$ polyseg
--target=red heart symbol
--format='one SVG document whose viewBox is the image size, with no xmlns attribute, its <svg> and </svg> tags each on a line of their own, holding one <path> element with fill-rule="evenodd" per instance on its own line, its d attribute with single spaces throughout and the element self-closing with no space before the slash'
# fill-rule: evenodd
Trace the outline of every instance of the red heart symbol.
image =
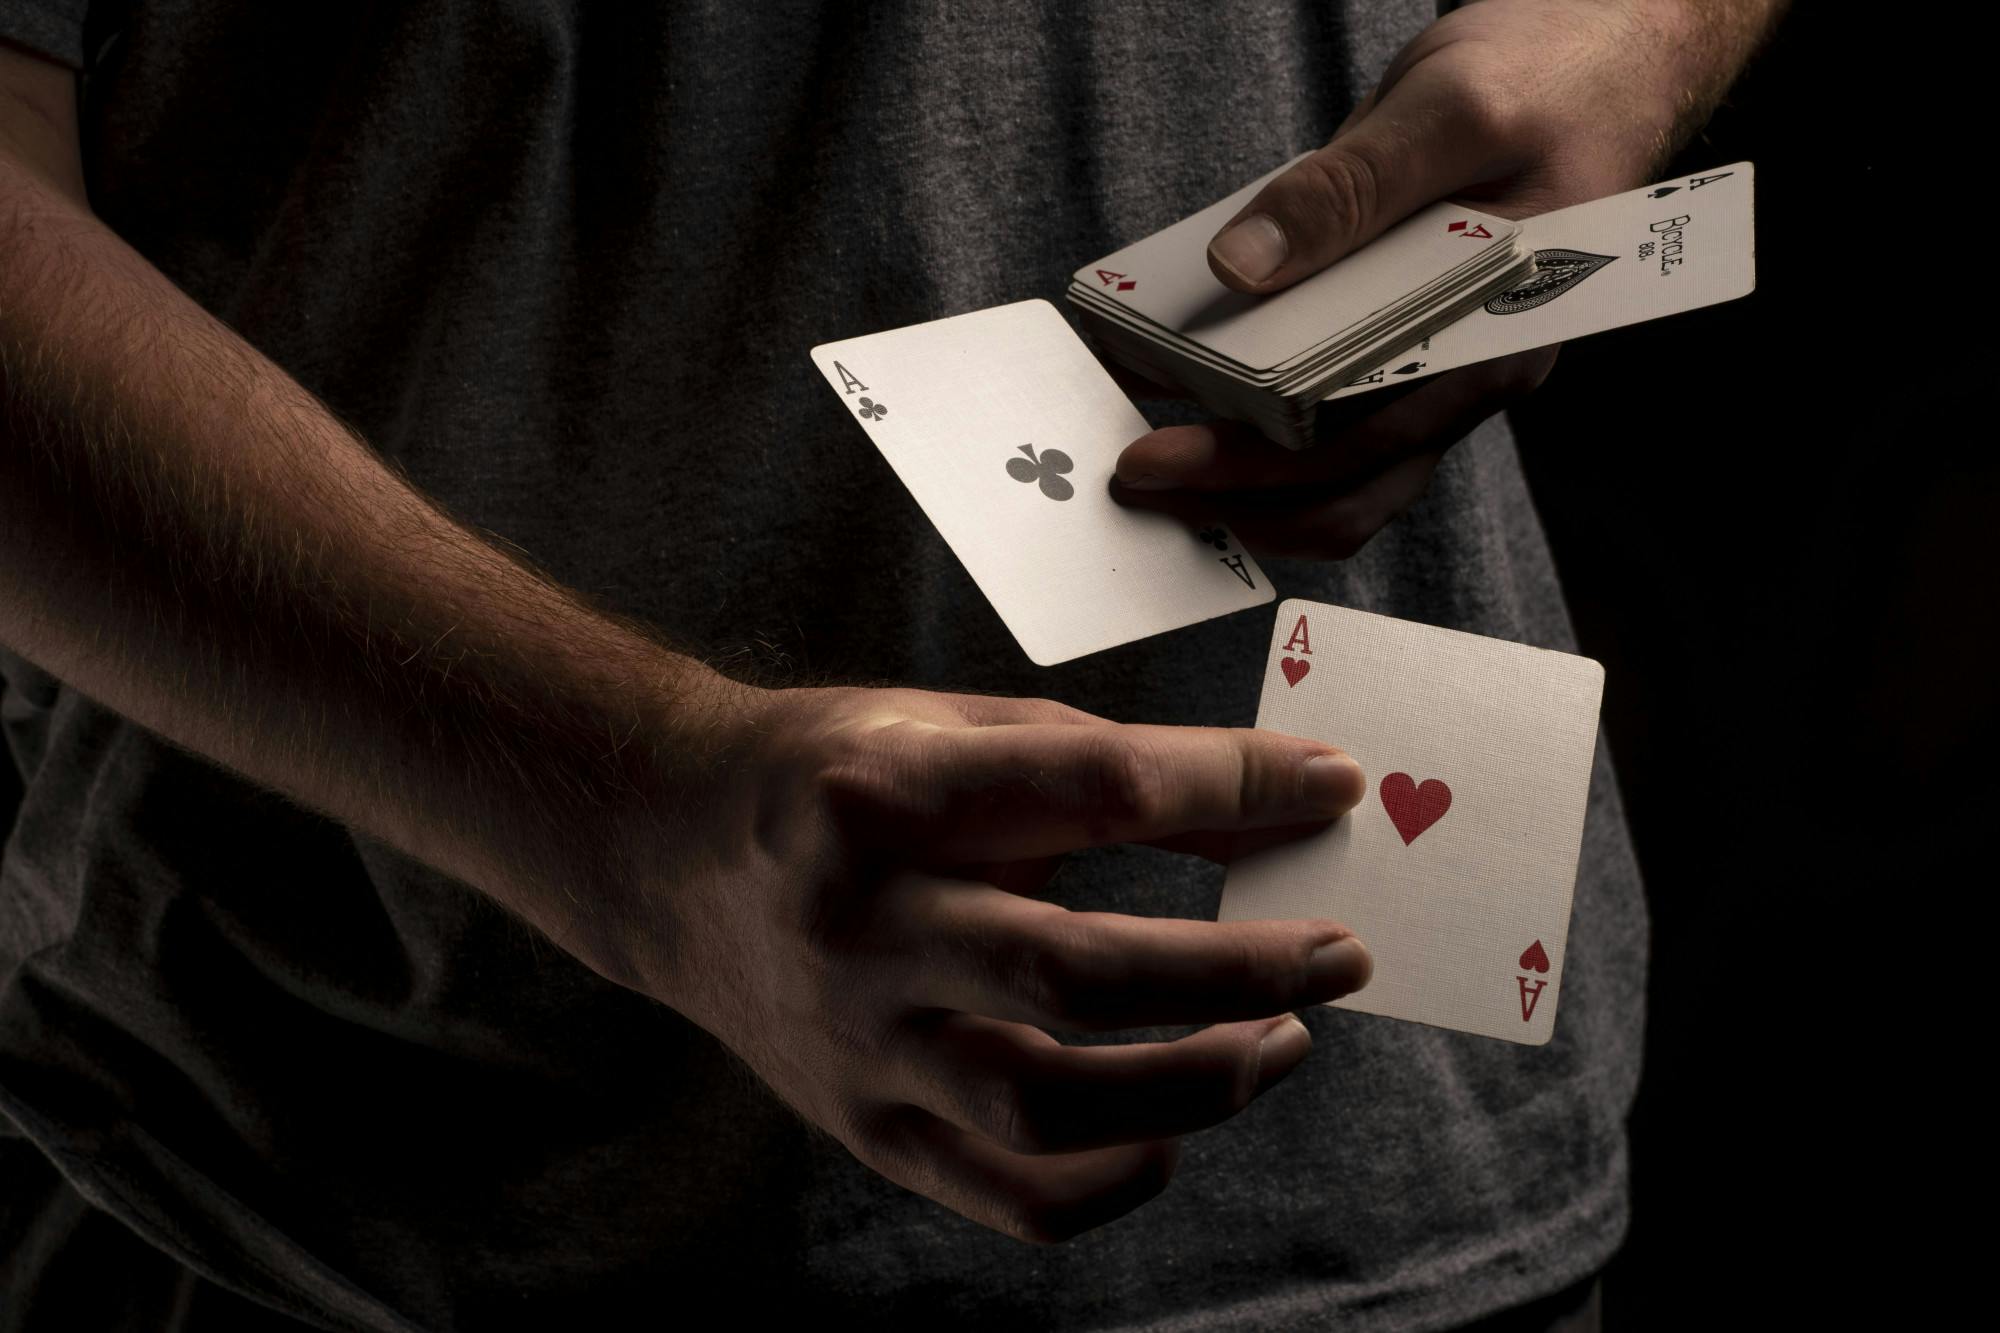
<svg viewBox="0 0 2000 1333">
<path fill-rule="evenodd" d="M 1393 823 L 1407 845 L 1441 818 L 1450 808 L 1452 797 L 1449 787 L 1441 780 L 1429 779 L 1418 785 L 1408 773 L 1396 772 L 1385 776 L 1380 785 L 1381 799 Z"/>
<path fill-rule="evenodd" d="M 1546 974 L 1550 969 L 1550 961 L 1540 941 L 1536 940 L 1520 957 L 1519 963 L 1522 969 Z"/>
<path fill-rule="evenodd" d="M 1311 663 L 1306 660 L 1286 657 L 1281 660 L 1281 670 L 1288 682 L 1288 686 L 1294 686 L 1309 673 Z"/>
</svg>

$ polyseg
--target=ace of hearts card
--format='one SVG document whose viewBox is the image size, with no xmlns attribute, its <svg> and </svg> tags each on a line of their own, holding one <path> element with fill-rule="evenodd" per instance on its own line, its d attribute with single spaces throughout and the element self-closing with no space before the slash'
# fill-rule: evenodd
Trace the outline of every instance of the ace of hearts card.
<svg viewBox="0 0 2000 1333">
<path fill-rule="evenodd" d="M 1369 781 L 1361 804 L 1317 834 L 1242 856 L 1229 867 L 1220 920 L 1331 918 L 1353 929 L 1374 956 L 1372 981 L 1333 1005 L 1535 1046 L 1550 1040 L 1561 997 L 1568 928 L 1595 748 L 1603 670 L 1589 658 L 1297 599 L 1280 604 L 1263 676 L 1257 726 L 1338 746 L 1355 758 Z"/>
</svg>

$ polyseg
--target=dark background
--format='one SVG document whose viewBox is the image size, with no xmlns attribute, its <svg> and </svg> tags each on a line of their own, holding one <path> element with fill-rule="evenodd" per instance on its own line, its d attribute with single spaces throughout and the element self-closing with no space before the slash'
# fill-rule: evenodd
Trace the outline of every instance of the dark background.
<svg viewBox="0 0 2000 1333">
<path fill-rule="evenodd" d="M 1983 903 L 1996 879 L 1973 841 L 1996 791 L 1980 764 L 2000 735 L 2000 689 L 1983 647 L 1998 640 L 2000 485 L 1991 420 L 1991 216 L 1969 144 L 1987 141 L 1965 35 L 1893 22 L 1887 8 L 1808 3 L 1795 11 L 1678 170 L 1757 162 L 1758 291 L 1741 302 L 1575 343 L 1514 423 L 1585 651 L 1606 664 L 1605 718 L 1645 875 L 1654 931 L 1646 1070 L 1632 1126 L 1635 1227 L 1605 1286 L 1608 1327 L 1742 1327 L 1746 1313 L 1945 1327 L 1919 1313 L 1956 1277 L 1940 1215 L 1979 1151 L 1957 1133 L 1977 1101 L 1962 1070 L 1983 1070 L 1986 1044 L 1949 1045 L 1959 1000 L 1944 979 L 1976 976 Z"/>
<path fill-rule="evenodd" d="M 1648 883 L 1654 933 L 1646 1072 L 1633 1122 L 1635 1226 L 1605 1285 L 1609 1327 L 1740 1327 L 1747 1318 L 1889 1318 L 1914 1327 L 1960 1269 L 1935 1199 L 1955 1196 L 1973 1161 L 1964 1130 L 1980 1106 L 1970 1081 L 1991 1039 L 1953 1043 L 1955 1014 L 1983 1011 L 1941 978 L 1978 979 L 1984 902 L 1994 879 L 1973 842 L 1996 786 L 1979 765 L 2000 737 L 2000 690 L 1983 648 L 2000 639 L 1994 532 L 2000 521 L 2000 480 L 1989 417 L 1992 210 L 1976 203 L 1988 128 L 1967 35 L 1907 24 L 1885 9 L 1803 3 L 1676 170 L 1757 161 L 1759 290 L 1744 301 L 1566 347 L 1548 384 L 1514 419 L 1585 651 L 1607 665 L 1605 716 Z M 0 764 L 0 829 L 17 799 L 11 765 Z M 1983 1199 L 1965 1199 L 1983 1229 Z"/>
</svg>

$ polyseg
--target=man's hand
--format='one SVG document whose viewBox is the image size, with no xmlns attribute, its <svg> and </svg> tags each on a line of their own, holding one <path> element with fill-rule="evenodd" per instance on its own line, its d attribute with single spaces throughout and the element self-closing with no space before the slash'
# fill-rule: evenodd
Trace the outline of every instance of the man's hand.
<svg viewBox="0 0 2000 1333">
<path fill-rule="evenodd" d="M 1358 801 L 1365 782 L 1351 759 L 1322 745 L 1262 731 L 1120 725 L 1050 702 L 875 689 L 748 690 L 722 683 L 731 734 L 698 772 L 667 781 L 665 800 L 635 804 L 629 864 L 658 867 L 628 884 L 603 885 L 590 911 L 549 925 L 598 971 L 661 999 L 720 1038 L 787 1102 L 883 1175 L 988 1226 L 1027 1240 L 1057 1241 L 1126 1213 L 1164 1189 L 1177 1159 L 1177 1136 L 1227 1119 L 1296 1066 L 1311 1046 L 1305 1028 L 1285 1011 L 1342 996 L 1365 983 L 1371 966 L 1363 946 L 1334 921 L 1203 922 L 1069 911 L 1035 897 L 1063 853 L 1089 845 L 1141 841 L 1216 858 L 1320 826 Z M 1162 1043 L 1066 1046 L 1042 1031 L 1215 1023 L 1193 1036 Z M 667 829 L 645 813 L 648 805 L 677 811 Z"/>
<path fill-rule="evenodd" d="M 1406 46 L 1326 146 L 1268 184 L 1211 242 L 1208 260 L 1218 280 L 1243 293 L 1274 293 L 1329 265 L 1433 200 L 1458 197 L 1507 218 L 1529 216 L 1633 188 L 1656 174 L 1687 135 L 1699 127 L 1774 20 L 1783 0 L 1478 0 L 1441 18 Z M 1118 495 L 1127 503 L 1224 518 L 1259 553 L 1338 559 L 1352 554 L 1421 494 L 1443 452 L 1488 416 L 1540 384 L 1554 365 L 1554 347 L 1450 371 L 1381 407 L 1379 395 L 1322 407 L 1316 447 L 1294 454 L 1242 423 L 1222 422 L 1157 430 L 1128 445 L 1117 465 Z"/>
</svg>

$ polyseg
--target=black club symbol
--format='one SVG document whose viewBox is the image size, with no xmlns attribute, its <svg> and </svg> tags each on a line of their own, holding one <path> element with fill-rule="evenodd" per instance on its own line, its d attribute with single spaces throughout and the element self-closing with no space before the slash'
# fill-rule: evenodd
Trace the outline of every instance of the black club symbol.
<svg viewBox="0 0 2000 1333">
<path fill-rule="evenodd" d="M 877 403 L 867 397 L 863 397 L 859 399 L 860 410 L 859 415 L 865 419 L 880 419 L 888 414 L 886 404 Z"/>
<path fill-rule="evenodd" d="M 1018 447 L 1027 458 L 1009 458 L 1006 463 L 1006 470 L 1011 477 L 1022 483 L 1038 482 L 1043 494 L 1054 500 L 1065 501 L 1074 495 L 1073 485 L 1058 474 L 1069 473 L 1074 466 L 1067 453 L 1054 449 L 1044 449 L 1038 459 L 1032 444 Z"/>
<path fill-rule="evenodd" d="M 1225 532 L 1219 528 L 1210 528 L 1201 530 L 1197 534 L 1197 538 L 1219 550 L 1228 550 L 1228 541 Z"/>
</svg>

